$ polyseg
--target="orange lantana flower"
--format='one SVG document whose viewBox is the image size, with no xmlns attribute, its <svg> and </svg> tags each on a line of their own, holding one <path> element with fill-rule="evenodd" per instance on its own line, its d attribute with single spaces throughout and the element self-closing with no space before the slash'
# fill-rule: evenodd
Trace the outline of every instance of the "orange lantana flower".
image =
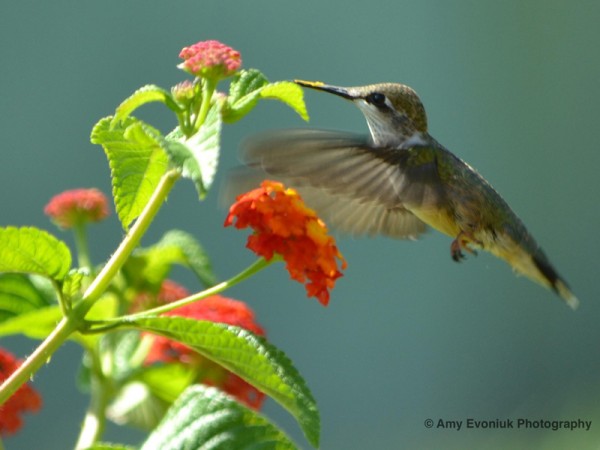
<svg viewBox="0 0 600 450">
<path fill-rule="evenodd" d="M 343 275 L 338 268 L 338 260 L 343 270 L 346 266 L 346 262 L 336 245 L 334 240 L 328 233 L 325 224 L 319 219 L 314 210 L 307 207 L 295 189 L 286 188 L 279 182 L 264 180 L 259 188 L 239 196 L 230 209 L 224 226 L 234 225 L 238 229 L 250 227 L 255 231 L 247 240 L 247 247 L 267 260 L 271 260 L 275 254 L 280 255 L 286 262 L 286 266 L 291 278 L 305 284 L 308 296 L 314 296 L 325 306 L 329 301 L 329 290 L 334 287 L 336 279 Z"/>
</svg>

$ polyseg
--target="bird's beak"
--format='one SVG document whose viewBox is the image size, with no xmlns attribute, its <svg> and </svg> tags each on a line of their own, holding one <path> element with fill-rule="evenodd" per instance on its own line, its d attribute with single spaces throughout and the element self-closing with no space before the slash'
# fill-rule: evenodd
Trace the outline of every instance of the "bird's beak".
<svg viewBox="0 0 600 450">
<path fill-rule="evenodd" d="M 316 82 L 300 80 L 294 80 L 295 83 L 301 86 L 323 91 L 331 93 L 342 97 L 350 100 L 354 100 L 357 98 L 352 95 L 347 88 L 329 85 L 316 81 Z"/>
</svg>

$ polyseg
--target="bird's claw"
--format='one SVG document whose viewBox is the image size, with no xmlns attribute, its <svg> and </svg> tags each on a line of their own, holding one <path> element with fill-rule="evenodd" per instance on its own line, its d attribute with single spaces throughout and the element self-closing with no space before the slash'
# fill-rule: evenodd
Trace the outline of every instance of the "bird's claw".
<svg viewBox="0 0 600 450">
<path fill-rule="evenodd" d="M 452 259 L 456 262 L 460 262 L 464 259 L 467 257 L 464 254 L 460 249 L 460 248 L 457 249 L 451 248 L 451 255 Z"/>
<path fill-rule="evenodd" d="M 481 246 L 480 243 L 463 232 L 461 232 L 452 243 L 450 248 L 451 254 L 452 259 L 456 262 L 461 262 L 466 257 L 462 250 L 465 250 L 472 255 L 477 256 L 477 252 L 468 246 L 470 242 L 474 242 Z"/>
</svg>

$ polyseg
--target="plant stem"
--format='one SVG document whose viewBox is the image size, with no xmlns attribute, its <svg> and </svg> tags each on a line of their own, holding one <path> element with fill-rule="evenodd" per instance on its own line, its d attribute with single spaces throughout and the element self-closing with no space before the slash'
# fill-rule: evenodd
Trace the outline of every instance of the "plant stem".
<svg viewBox="0 0 600 450">
<path fill-rule="evenodd" d="M 78 257 L 78 264 L 80 268 L 85 268 L 92 269 L 90 256 L 86 233 L 86 227 L 85 223 L 77 223 L 74 227 L 75 242 L 75 246 L 77 251 Z"/>
<path fill-rule="evenodd" d="M 70 335 L 82 326 L 84 317 L 95 302 L 103 293 L 139 242 L 166 198 L 179 176 L 179 172 L 175 170 L 170 170 L 163 175 L 158 185 L 141 214 L 116 251 L 86 291 L 81 302 L 75 305 L 68 316 L 64 317 L 50 334 L 13 374 L 0 387 L 0 406 L 44 364 L 59 347 L 67 340 Z"/>
<path fill-rule="evenodd" d="M 44 364 L 51 356 L 68 338 L 78 327 L 79 322 L 72 317 L 64 317 L 50 334 L 12 375 L 6 379 L 0 388 L 0 406 L 22 385 L 27 382 L 34 373 L 41 368 Z"/>
<path fill-rule="evenodd" d="M 151 315 L 157 315 L 194 302 L 219 293 L 237 284 L 255 274 L 271 264 L 275 259 L 268 261 L 261 257 L 248 267 L 241 272 L 229 279 L 210 288 L 177 301 L 142 312 L 121 317 L 117 319 L 109 319 L 121 321 L 134 319 L 140 317 L 145 317 Z"/>
<path fill-rule="evenodd" d="M 94 303 L 106 289 L 117 273 L 121 268 L 146 231 L 175 183 L 180 175 L 178 171 L 174 170 L 169 170 L 161 178 L 156 189 L 152 195 L 144 209 L 119 246 L 108 262 L 103 268 L 86 291 L 77 309 L 85 315 Z"/>
<path fill-rule="evenodd" d="M 106 423 L 106 409 L 108 405 L 110 397 L 110 389 L 108 385 L 108 381 L 102 372 L 102 368 L 100 362 L 92 354 L 93 362 L 93 366 L 91 376 L 91 400 L 83 422 L 81 431 L 75 447 L 76 450 L 82 450 L 90 447 L 100 439 L 104 431 Z"/>
<path fill-rule="evenodd" d="M 195 120 L 194 127 L 194 132 L 197 132 L 204 123 L 207 115 L 210 108 L 213 95 L 217 85 L 216 81 L 209 78 L 203 79 L 202 90 L 202 102 L 197 116 Z"/>
</svg>

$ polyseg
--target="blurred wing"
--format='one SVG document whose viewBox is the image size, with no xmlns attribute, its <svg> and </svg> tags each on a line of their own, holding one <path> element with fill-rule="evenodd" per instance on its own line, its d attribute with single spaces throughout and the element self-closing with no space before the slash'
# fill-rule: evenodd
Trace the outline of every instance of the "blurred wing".
<svg viewBox="0 0 600 450">
<path fill-rule="evenodd" d="M 433 161 L 415 165 L 409 164 L 410 154 L 407 150 L 374 148 L 364 139 L 351 134 L 316 130 L 289 130 L 264 134 L 251 139 L 246 143 L 242 154 L 244 162 L 251 167 L 261 169 L 271 177 L 297 188 L 309 206 L 313 207 L 333 227 L 350 234 L 379 234 L 399 238 L 413 238 L 425 231 L 426 225 L 407 209 L 405 205 L 419 205 L 436 200 L 440 193 L 436 191 L 437 170 Z"/>
<path fill-rule="evenodd" d="M 341 232 L 353 235 L 382 235 L 400 239 L 409 238 L 414 239 L 420 234 L 426 231 L 426 225 L 410 212 L 402 207 L 390 208 L 383 206 L 377 202 L 372 202 L 332 193 L 325 189 L 314 188 L 309 186 L 295 187 L 309 206 L 317 211 L 320 217 L 324 218 L 327 224 Z"/>
</svg>

